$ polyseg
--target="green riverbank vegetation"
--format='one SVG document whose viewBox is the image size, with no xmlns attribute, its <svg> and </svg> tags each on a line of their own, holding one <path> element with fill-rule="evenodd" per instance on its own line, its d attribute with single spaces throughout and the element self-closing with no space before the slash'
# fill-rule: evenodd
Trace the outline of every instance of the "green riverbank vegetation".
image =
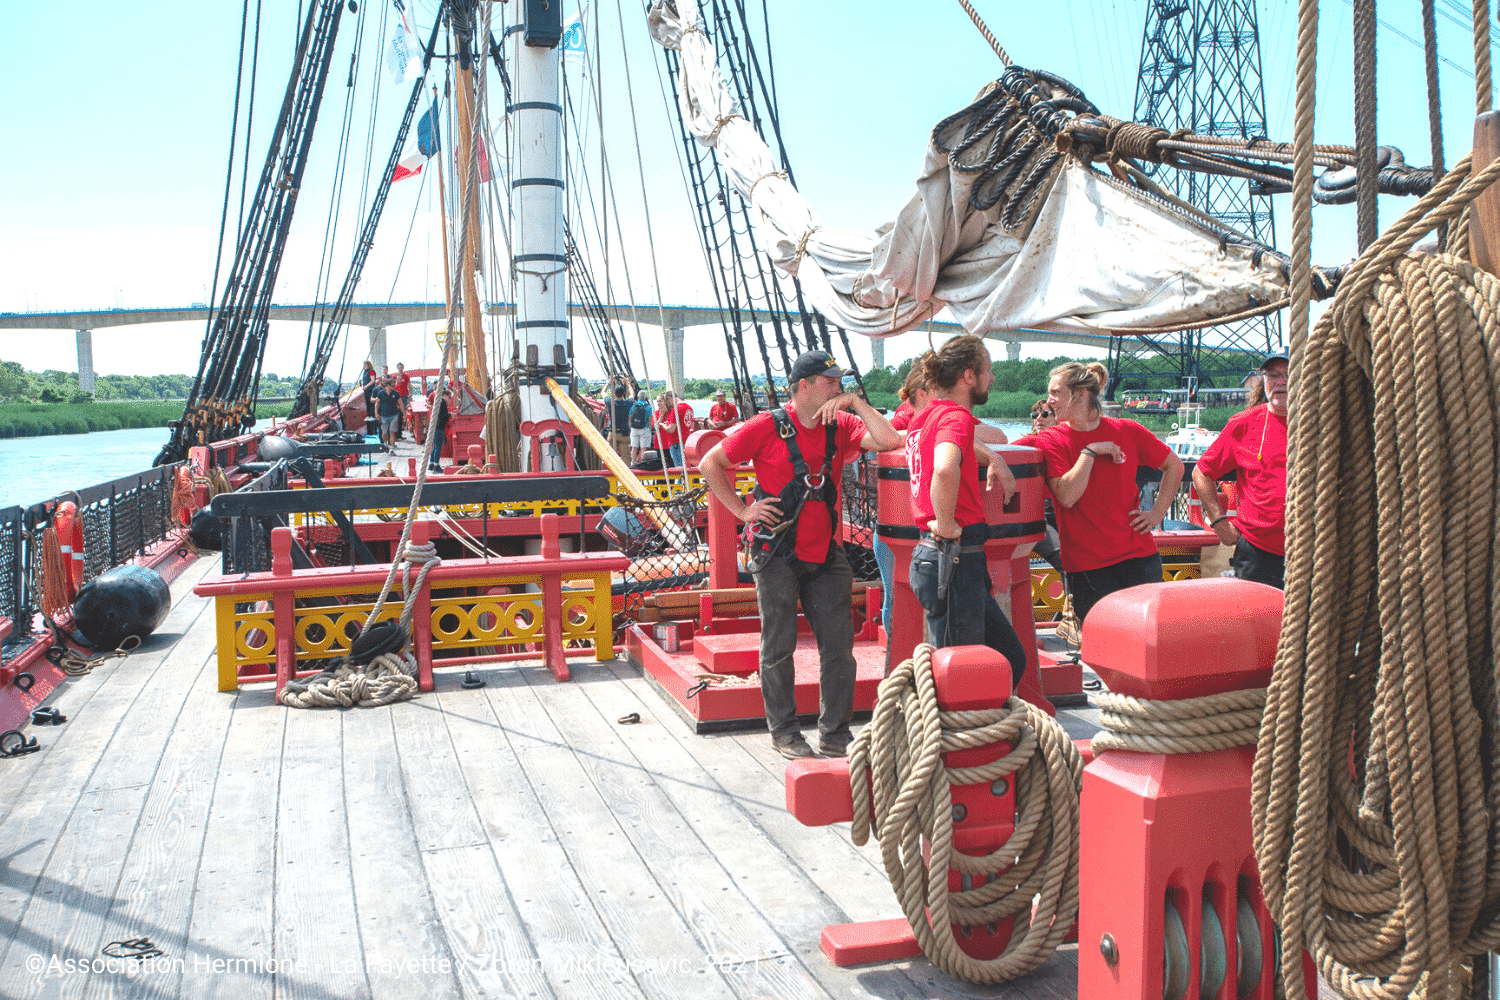
<svg viewBox="0 0 1500 1000">
<path fill-rule="evenodd" d="M 179 419 L 183 412 L 183 402 L 95 402 L 91 400 L 84 402 L 18 402 L 0 403 L 0 438 L 41 436 L 150 427 L 165 427 L 169 421 Z M 280 418 L 289 415 L 292 403 L 262 404 L 257 415 L 263 422 L 274 416 Z"/>
</svg>

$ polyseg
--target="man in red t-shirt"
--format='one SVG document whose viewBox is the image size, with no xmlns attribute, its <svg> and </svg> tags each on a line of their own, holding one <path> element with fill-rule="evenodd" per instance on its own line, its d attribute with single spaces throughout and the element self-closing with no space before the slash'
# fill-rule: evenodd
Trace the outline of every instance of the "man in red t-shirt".
<svg viewBox="0 0 1500 1000">
<path fill-rule="evenodd" d="M 409 405 L 410 387 L 410 376 L 406 373 L 403 362 L 396 365 L 397 372 L 394 378 L 394 386 L 396 391 L 401 398 L 401 407 L 398 417 L 396 436 L 398 440 L 404 432 L 404 424 L 406 417 L 406 411 Z"/>
<path fill-rule="evenodd" d="M 715 401 L 709 411 L 709 421 L 712 429 L 724 430 L 740 420 L 737 408 L 733 403 L 727 401 L 727 395 L 725 390 L 721 389 L 715 392 Z"/>
<path fill-rule="evenodd" d="M 657 412 L 657 438 L 664 467 L 683 467 L 682 443 L 693 430 L 695 418 L 691 405 L 684 401 L 677 401 L 674 393 L 669 390 L 661 395 L 662 406 Z"/>
<path fill-rule="evenodd" d="M 1260 369 L 1268 401 L 1234 416 L 1197 463 L 1192 478 L 1203 506 L 1204 516 L 1223 544 L 1236 546 L 1231 565 L 1237 577 L 1284 589 L 1285 539 L 1285 506 L 1287 483 L 1288 360 L 1286 354 L 1276 353 L 1266 357 Z M 1217 501 L 1217 481 L 1234 474 L 1239 492 L 1238 510 L 1233 518 L 1221 511 Z"/>
<path fill-rule="evenodd" d="M 984 644 L 1004 655 L 1011 665 L 1014 684 L 1018 684 L 1027 663 L 1026 650 L 992 594 L 993 586 L 984 551 L 988 530 L 978 467 L 982 456 L 998 478 L 998 487 L 1006 500 L 1015 492 L 1015 481 L 1007 466 L 987 451 L 976 447 L 973 406 L 986 403 L 993 378 L 991 359 L 980 338 L 966 335 L 952 338 L 922 364 L 930 403 L 913 417 L 904 444 L 910 473 L 912 514 L 921 535 L 910 561 L 910 586 L 924 609 L 931 641 L 937 647 Z"/>
<path fill-rule="evenodd" d="M 741 424 L 699 462 L 705 485 L 751 531 L 757 599 L 761 619 L 760 674 L 762 693 L 773 746 L 787 759 L 814 756 L 798 727 L 793 666 L 799 602 L 817 641 L 820 661 L 819 751 L 826 756 L 845 756 L 849 744 L 855 674 L 851 609 L 852 569 L 838 544 L 839 490 L 844 463 L 863 450 L 894 450 L 901 440 L 885 419 L 858 395 L 842 392 L 841 378 L 850 374 L 823 351 L 801 354 L 787 376 L 792 400 L 780 410 L 762 413 Z M 735 492 L 728 475 L 732 467 L 752 461 L 758 482 L 754 501 L 748 504 Z"/>
</svg>

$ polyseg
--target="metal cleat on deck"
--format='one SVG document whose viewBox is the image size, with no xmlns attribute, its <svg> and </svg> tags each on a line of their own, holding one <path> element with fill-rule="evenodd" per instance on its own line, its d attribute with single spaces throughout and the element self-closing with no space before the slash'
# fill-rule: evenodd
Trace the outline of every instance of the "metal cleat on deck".
<svg viewBox="0 0 1500 1000">
<path fill-rule="evenodd" d="M 1277 968 L 1273 922 L 1265 904 L 1252 843 L 1250 790 L 1255 738 L 1280 628 L 1283 594 L 1273 588 L 1237 580 L 1211 579 L 1137 586 L 1106 597 L 1091 610 L 1083 629 L 1082 654 L 1111 690 L 1098 698 L 1107 731 L 1092 741 L 1095 758 L 1083 774 L 1080 873 L 1078 988 L 1080 1000 L 1272 1000 Z M 1317 996 L 1310 959 L 1303 955 L 1308 996 Z"/>
</svg>

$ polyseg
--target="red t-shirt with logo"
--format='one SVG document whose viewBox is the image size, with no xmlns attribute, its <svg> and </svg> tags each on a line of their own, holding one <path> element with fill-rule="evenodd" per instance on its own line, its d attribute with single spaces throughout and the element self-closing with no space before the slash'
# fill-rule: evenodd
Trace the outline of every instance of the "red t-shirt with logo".
<svg viewBox="0 0 1500 1000">
<path fill-rule="evenodd" d="M 1216 481 L 1233 471 L 1240 491 L 1234 525 L 1250 544 L 1264 551 L 1285 556 L 1285 506 L 1287 486 L 1287 417 L 1274 415 L 1267 404 L 1235 415 L 1197 463 L 1197 468 Z"/>
<path fill-rule="evenodd" d="M 753 463 L 759 488 L 773 496 L 778 496 L 791 480 L 793 470 L 788 449 L 779 437 L 770 410 L 756 415 L 733 430 L 720 445 L 733 464 Z M 811 499 L 803 505 L 797 528 L 796 558 L 808 562 L 823 563 L 836 528 L 832 523 L 825 503 Z M 860 443 L 867 431 L 863 422 L 851 413 L 840 411 L 835 439 L 836 454 L 830 467 L 835 490 L 841 485 L 842 465 L 860 452 Z M 827 431 L 823 424 L 808 429 L 797 418 L 794 403 L 787 403 L 786 409 L 797 432 L 796 440 L 809 474 L 816 474 L 824 464 Z M 835 510 L 842 509 L 836 497 Z"/>
<path fill-rule="evenodd" d="M 1094 431 L 1080 432 L 1064 422 L 1038 433 L 1034 444 L 1042 453 L 1047 479 L 1058 478 L 1072 469 L 1085 446 L 1110 441 L 1120 446 L 1125 455 L 1125 462 L 1118 464 L 1106 456 L 1093 460 L 1086 488 L 1071 509 L 1058 502 L 1054 505 L 1061 542 L 1062 563 L 1065 571 L 1076 572 L 1102 568 L 1128 559 L 1154 555 L 1158 550 L 1152 534 L 1134 531 L 1129 516 L 1138 509 L 1139 493 L 1136 481 L 1137 467 L 1161 468 L 1172 451 L 1144 426 L 1132 420 L 1102 418 Z"/>
<path fill-rule="evenodd" d="M 710 422 L 734 422 L 740 418 L 737 409 L 734 404 L 727 402 L 721 403 L 715 403 L 711 406 L 709 416 Z"/>
<path fill-rule="evenodd" d="M 395 376 L 395 381 L 394 385 L 395 389 L 400 396 L 405 397 L 409 396 L 410 392 L 410 384 L 411 378 L 409 374 L 403 372 Z"/>
<path fill-rule="evenodd" d="M 960 479 L 954 514 L 959 527 L 985 522 L 986 518 L 980 490 L 977 457 L 974 445 L 974 429 L 980 422 L 967 407 L 947 400 L 935 400 L 913 418 L 905 443 L 905 453 L 910 471 L 911 502 L 914 521 L 919 528 L 928 529 L 935 516 L 931 493 L 937 444 L 954 443 L 961 452 Z"/>
<path fill-rule="evenodd" d="M 915 417 L 915 410 L 910 400 L 903 400 L 893 413 L 889 421 L 893 429 L 898 431 L 907 430 Z"/>
<path fill-rule="evenodd" d="M 694 427 L 694 413 L 691 405 L 680 401 L 672 411 L 665 412 L 657 410 L 655 416 L 656 421 L 666 421 L 670 429 L 657 428 L 657 436 L 659 447 L 666 449 L 679 442 L 678 428 L 680 427 L 684 436 L 691 433 Z"/>
</svg>

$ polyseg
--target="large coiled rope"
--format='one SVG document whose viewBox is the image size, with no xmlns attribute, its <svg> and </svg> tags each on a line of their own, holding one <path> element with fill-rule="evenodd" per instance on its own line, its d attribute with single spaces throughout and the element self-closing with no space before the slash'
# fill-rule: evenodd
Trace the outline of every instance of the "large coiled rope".
<svg viewBox="0 0 1500 1000">
<path fill-rule="evenodd" d="M 1289 490 L 1285 614 L 1255 762 L 1253 812 L 1256 851 L 1267 902 L 1281 929 L 1283 986 L 1291 1000 L 1303 1000 L 1300 953 L 1308 948 L 1328 983 L 1349 998 L 1456 997 L 1464 990 L 1465 964 L 1500 945 L 1500 792 L 1493 769 L 1497 730 L 1496 652 L 1500 635 L 1500 535 L 1496 529 L 1500 433 L 1500 281 L 1454 255 L 1407 255 L 1417 241 L 1458 214 L 1500 174 L 1499 160 L 1474 177 L 1467 157 L 1351 267 L 1331 307 L 1307 338 L 1296 377 Z M 1340 854 L 1340 834 L 1355 856 Z"/>
<path fill-rule="evenodd" d="M 401 632 L 397 648 L 379 653 L 363 664 L 355 651 L 321 673 L 303 680 L 292 679 L 279 691 L 278 700 L 286 706 L 301 708 L 351 707 L 358 705 L 373 707 L 411 699 L 417 691 L 417 662 L 409 647 L 415 601 L 430 571 L 440 563 L 433 542 L 416 544 L 407 539 L 401 545 L 401 553 L 366 623 L 368 633 L 392 586 L 396 565 L 400 565 L 404 600 L 400 621 Z M 410 577 L 412 566 L 421 566 L 414 583 Z M 418 509 L 414 498 L 412 510 Z"/>
<path fill-rule="evenodd" d="M 1266 694 L 1265 689 L 1249 689 L 1186 699 L 1168 700 L 1147 699 L 1107 692 L 1093 696 L 1101 710 L 1100 723 L 1104 730 L 1091 739 L 1091 749 L 1096 755 L 1107 750 L 1121 749 L 1156 754 L 1198 753 L 1256 744 Z"/>
<path fill-rule="evenodd" d="M 940 711 L 932 671 L 933 646 L 923 644 L 881 683 L 872 721 L 858 734 L 849 751 L 854 813 L 852 832 L 855 844 L 865 844 L 872 829 L 877 833 L 887 874 L 924 953 L 940 970 L 967 981 L 987 984 L 1011 980 L 1041 965 L 1064 939 L 1077 914 L 1079 894 L 1078 841 L 1082 758 L 1061 727 L 1041 710 L 1014 696 L 996 710 Z M 1009 841 L 986 857 L 969 856 L 953 849 L 950 785 L 995 782 L 998 778 L 1014 782 L 1017 822 Z M 975 959 L 960 950 L 950 925 L 982 926 L 1013 917 L 1011 938 L 1004 953 L 992 960 Z M 944 768 L 940 754 L 999 743 L 1011 743 L 1012 751 L 987 765 L 951 770 Z M 949 867 L 972 877 L 973 889 L 949 892 Z M 930 846 L 929 860 L 923 857 L 924 839 Z"/>
</svg>

